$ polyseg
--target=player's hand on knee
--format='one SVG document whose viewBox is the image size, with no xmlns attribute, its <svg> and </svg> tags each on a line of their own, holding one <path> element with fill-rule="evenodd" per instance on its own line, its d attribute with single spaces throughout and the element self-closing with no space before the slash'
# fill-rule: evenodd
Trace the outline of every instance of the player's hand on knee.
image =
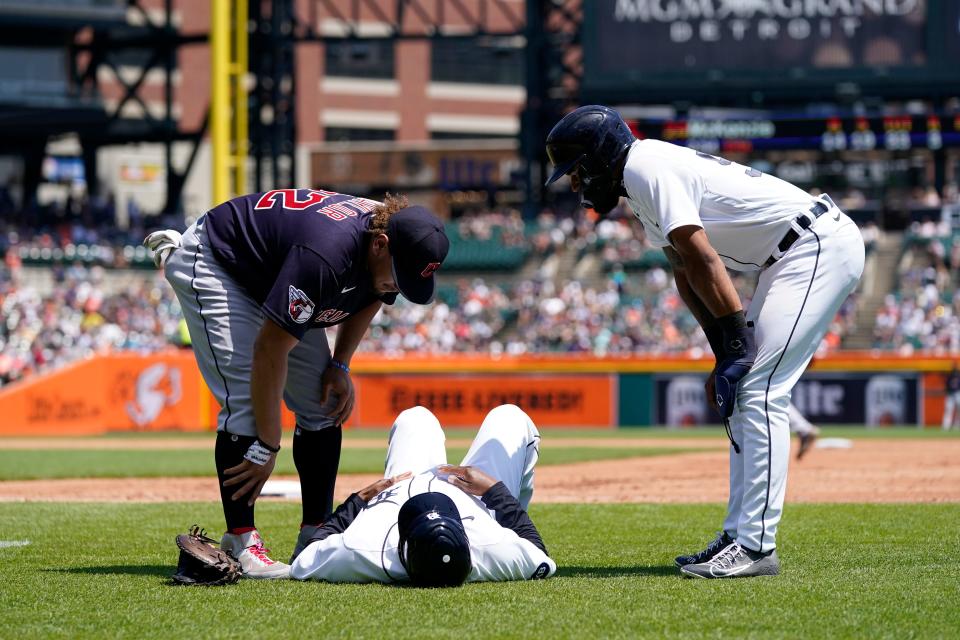
<svg viewBox="0 0 960 640">
<path fill-rule="evenodd" d="M 412 476 L 412 472 L 405 472 L 401 474 L 381 479 L 365 487 L 357 492 L 358 496 L 363 500 L 368 502 L 373 498 L 383 491 L 400 482 Z"/>
<path fill-rule="evenodd" d="M 231 477 L 223 482 L 224 487 L 240 486 L 230 498 L 235 501 L 247 495 L 248 505 L 252 506 L 258 497 L 265 483 L 269 478 L 275 466 L 276 454 L 271 452 L 267 460 L 262 463 L 263 464 L 246 459 L 238 465 L 224 470 L 224 474 Z"/>
<path fill-rule="evenodd" d="M 339 368 L 331 366 L 325 370 L 321 380 L 321 404 L 325 406 L 332 396 L 338 400 L 328 414 L 335 424 L 342 425 L 348 418 L 353 411 L 355 400 L 355 391 L 349 373 Z"/>
<path fill-rule="evenodd" d="M 499 481 L 475 467 L 469 466 L 462 466 L 444 465 L 437 468 L 441 473 L 448 474 L 447 481 L 470 495 L 482 496 Z"/>
</svg>

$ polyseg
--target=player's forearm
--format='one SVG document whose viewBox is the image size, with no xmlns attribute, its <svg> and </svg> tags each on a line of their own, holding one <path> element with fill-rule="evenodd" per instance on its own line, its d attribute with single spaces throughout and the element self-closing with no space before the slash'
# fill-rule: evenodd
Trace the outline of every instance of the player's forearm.
<svg viewBox="0 0 960 640">
<path fill-rule="evenodd" d="M 684 226 L 671 233 L 670 239 L 674 247 L 666 254 L 682 266 L 683 275 L 699 302 L 713 318 L 720 318 L 742 310 L 741 301 L 721 259 L 709 242 L 703 230 L 697 227 Z M 698 315 L 701 326 L 708 326 L 712 318 L 701 319 Z M 702 313 L 702 309 L 690 307 L 695 314 Z"/>
<path fill-rule="evenodd" d="M 692 287 L 688 279 L 684 270 L 674 268 L 674 277 L 679 295 L 701 326 L 705 329 L 713 325 L 715 321 L 714 317 L 695 291 Z"/>
<path fill-rule="evenodd" d="M 323 524 L 310 539 L 310 541 L 322 540 L 332 535 L 344 533 L 356 517 L 366 507 L 366 503 L 356 492 L 346 499 Z"/>
<path fill-rule="evenodd" d="M 512 530 L 520 537 L 530 542 L 544 553 L 548 553 L 541 536 L 527 513 L 522 507 L 517 499 L 513 496 L 502 482 L 498 482 L 480 497 L 486 507 L 494 511 L 497 523 L 504 527 Z"/>
<path fill-rule="evenodd" d="M 341 324 L 338 331 L 333 357 L 341 362 L 348 364 L 367 330 L 373 318 L 381 307 L 381 302 L 377 301 L 360 311 L 354 314 Z"/>
<path fill-rule="evenodd" d="M 678 292 L 699 323 L 715 356 L 719 359 L 722 355 L 723 332 L 716 320 L 691 286 L 684 271 L 675 269 L 674 274 Z"/>
<path fill-rule="evenodd" d="M 258 342 L 254 350 L 251 378 L 251 396 L 258 437 L 270 446 L 279 446 L 281 438 L 281 403 L 287 371 L 287 353 L 277 354 Z"/>
<path fill-rule="evenodd" d="M 688 264 L 687 273 L 691 287 L 703 304 L 714 318 L 724 317 L 742 310 L 742 304 L 734 286 L 727 273 L 725 267 L 719 257 L 714 254 L 712 259 L 706 256 L 701 263 Z"/>
</svg>

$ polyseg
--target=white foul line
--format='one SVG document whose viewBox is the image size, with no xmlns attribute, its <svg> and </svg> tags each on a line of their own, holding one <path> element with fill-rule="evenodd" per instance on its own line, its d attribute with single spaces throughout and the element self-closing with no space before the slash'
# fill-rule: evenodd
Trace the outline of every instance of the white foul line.
<svg viewBox="0 0 960 640">
<path fill-rule="evenodd" d="M 5 548 L 23 547 L 30 544 L 30 540 L 0 540 L 0 549 Z"/>
</svg>

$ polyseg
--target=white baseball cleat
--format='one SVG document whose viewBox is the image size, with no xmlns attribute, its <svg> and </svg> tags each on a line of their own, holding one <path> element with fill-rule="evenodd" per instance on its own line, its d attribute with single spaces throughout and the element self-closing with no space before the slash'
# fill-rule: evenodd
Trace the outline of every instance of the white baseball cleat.
<svg viewBox="0 0 960 640">
<path fill-rule="evenodd" d="M 709 561 L 734 541 L 725 531 L 720 531 L 714 539 L 708 545 L 705 549 L 693 554 L 679 556 L 675 558 L 675 563 L 678 568 L 688 565 L 703 563 Z"/>
<path fill-rule="evenodd" d="M 680 568 L 681 574 L 687 577 L 712 579 L 721 578 L 752 577 L 779 574 L 779 562 L 775 549 L 766 553 L 756 552 L 743 547 L 734 541 L 713 558 L 706 562 L 684 566 Z"/>
<path fill-rule="evenodd" d="M 221 541 L 221 549 L 229 554 L 241 563 L 243 578 L 260 579 L 284 579 L 289 577 L 290 566 L 286 564 L 272 560 L 268 555 L 269 549 L 265 548 L 263 541 L 257 530 L 241 534 L 235 534 L 225 533 Z"/>
</svg>

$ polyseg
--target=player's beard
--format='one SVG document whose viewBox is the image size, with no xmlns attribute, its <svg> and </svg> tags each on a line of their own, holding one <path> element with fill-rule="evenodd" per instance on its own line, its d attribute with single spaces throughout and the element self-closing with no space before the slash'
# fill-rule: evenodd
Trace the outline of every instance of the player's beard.
<svg viewBox="0 0 960 640">
<path fill-rule="evenodd" d="M 601 215 L 605 215 L 615 208 L 619 203 L 620 195 L 620 191 L 617 184 L 612 180 L 606 180 L 594 178 L 586 185 L 581 190 L 581 205 L 585 208 L 591 208 Z"/>
</svg>

